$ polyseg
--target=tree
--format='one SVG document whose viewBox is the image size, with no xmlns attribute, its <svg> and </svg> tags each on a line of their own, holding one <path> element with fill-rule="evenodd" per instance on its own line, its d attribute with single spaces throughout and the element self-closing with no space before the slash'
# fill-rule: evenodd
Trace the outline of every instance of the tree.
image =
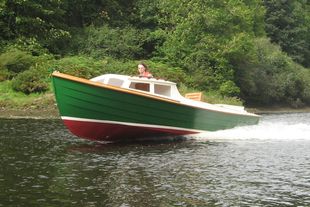
<svg viewBox="0 0 310 207">
<path fill-rule="evenodd" d="M 263 0 L 266 7 L 266 15 L 265 19 L 266 23 L 266 31 L 272 42 L 279 44 L 283 50 L 287 53 L 297 62 L 307 67 L 310 67 L 310 6 L 309 1 L 305 0 L 284 0 L 280 1 L 276 0 Z"/>
<path fill-rule="evenodd" d="M 238 66 L 239 70 L 236 71 L 238 78 L 236 82 L 241 88 L 241 96 L 248 104 L 275 105 L 289 105 L 297 107 L 301 106 L 306 103 L 309 103 L 309 95 L 308 91 L 310 90 L 308 82 L 310 73 L 304 72 L 301 66 L 292 61 L 292 59 L 282 52 L 279 46 L 275 44 L 271 44 L 267 38 L 257 38 L 254 42 L 254 55 L 250 59 L 246 59 Z"/>
<path fill-rule="evenodd" d="M 111 26 L 127 26 L 129 21 L 132 19 L 132 14 L 135 0 L 90 0 L 92 1 L 86 0 L 66 0 L 66 13 L 65 15 L 67 20 L 67 24 L 71 26 L 80 28 L 85 27 L 92 25 L 97 27 L 110 25 Z"/>
<path fill-rule="evenodd" d="M 68 28 L 64 23 L 64 17 L 63 2 L 56 0 L 39 1 L 31 0 L 7 0 L 2 3 L 0 9 L 1 7 L 1 21 L 0 28 L 1 26 L 5 29 L 2 37 L 11 40 L 24 38 L 33 40 L 38 41 L 43 45 L 48 48 L 54 53 L 57 49 L 59 53 L 58 47 L 63 47 L 63 43 L 70 37 L 70 33 L 68 32 Z"/>
<path fill-rule="evenodd" d="M 251 4 L 239 1 L 193 0 L 179 0 L 175 1 L 160 1 L 160 12 L 163 14 L 160 22 L 168 33 L 167 40 L 161 49 L 167 61 L 170 61 L 173 65 L 183 67 L 190 73 L 194 75 L 198 73 L 198 78 L 192 82 L 200 82 L 200 86 L 204 89 L 218 89 L 229 80 L 234 80 L 234 71 L 233 60 L 237 61 L 236 56 L 242 56 L 247 53 L 251 48 L 250 39 L 256 35 L 261 35 L 262 24 L 257 16 L 257 11 L 252 9 L 254 7 L 260 10 L 262 8 L 258 0 Z"/>
</svg>

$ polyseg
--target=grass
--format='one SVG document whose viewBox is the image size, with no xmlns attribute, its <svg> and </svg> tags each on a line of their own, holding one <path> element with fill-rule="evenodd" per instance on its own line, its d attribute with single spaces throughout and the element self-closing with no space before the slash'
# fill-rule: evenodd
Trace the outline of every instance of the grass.
<svg viewBox="0 0 310 207">
<path fill-rule="evenodd" d="M 34 93 L 27 95 L 21 92 L 17 92 L 12 89 L 11 85 L 11 81 L 7 80 L 7 81 L 0 82 L 0 106 L 1 108 L 10 109 L 33 109 L 46 108 L 55 104 L 55 102 L 51 89 L 48 92 L 44 93 Z"/>
</svg>

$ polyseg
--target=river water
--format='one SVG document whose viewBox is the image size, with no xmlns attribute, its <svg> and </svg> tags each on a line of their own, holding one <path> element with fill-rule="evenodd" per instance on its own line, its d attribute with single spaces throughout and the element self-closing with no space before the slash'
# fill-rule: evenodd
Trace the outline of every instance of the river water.
<svg viewBox="0 0 310 207">
<path fill-rule="evenodd" d="M 12 206 L 83 206 L 87 207 L 98 206 L 142 207 L 149 206 L 279 206 L 310 206 L 310 113 L 263 115 L 260 125 L 244 127 L 187 137 L 168 142 L 144 142 L 125 144 L 100 144 L 79 139 L 70 134 L 59 120 L 5 119 L 0 119 L 0 206 L 7 207 Z"/>
</svg>

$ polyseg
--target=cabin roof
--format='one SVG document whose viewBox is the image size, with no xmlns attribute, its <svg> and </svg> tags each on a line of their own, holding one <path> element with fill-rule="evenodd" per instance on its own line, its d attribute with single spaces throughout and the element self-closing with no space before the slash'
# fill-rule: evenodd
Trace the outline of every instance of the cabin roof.
<svg viewBox="0 0 310 207">
<path fill-rule="evenodd" d="M 116 78 L 121 80 L 126 81 L 128 80 L 132 82 L 133 81 L 149 83 L 156 83 L 168 85 L 176 85 L 176 83 L 169 81 L 163 80 L 165 79 L 149 78 L 145 77 L 131 76 L 124 75 L 112 74 L 107 74 L 103 75 L 96 77 L 92 79 L 91 80 L 95 81 L 104 78 Z"/>
</svg>

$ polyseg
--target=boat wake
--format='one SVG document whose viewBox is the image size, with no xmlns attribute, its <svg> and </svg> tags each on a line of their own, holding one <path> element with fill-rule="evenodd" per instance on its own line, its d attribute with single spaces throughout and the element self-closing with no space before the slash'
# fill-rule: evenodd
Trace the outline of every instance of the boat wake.
<svg viewBox="0 0 310 207">
<path fill-rule="evenodd" d="M 265 117 L 263 117 L 259 124 L 254 126 L 248 126 L 238 127 L 231 129 L 218 131 L 214 132 L 203 133 L 196 135 L 188 137 L 197 141 L 214 140 L 247 140 L 251 139 L 258 140 L 310 140 L 310 114 L 287 114 L 285 115 L 268 115 Z"/>
</svg>

